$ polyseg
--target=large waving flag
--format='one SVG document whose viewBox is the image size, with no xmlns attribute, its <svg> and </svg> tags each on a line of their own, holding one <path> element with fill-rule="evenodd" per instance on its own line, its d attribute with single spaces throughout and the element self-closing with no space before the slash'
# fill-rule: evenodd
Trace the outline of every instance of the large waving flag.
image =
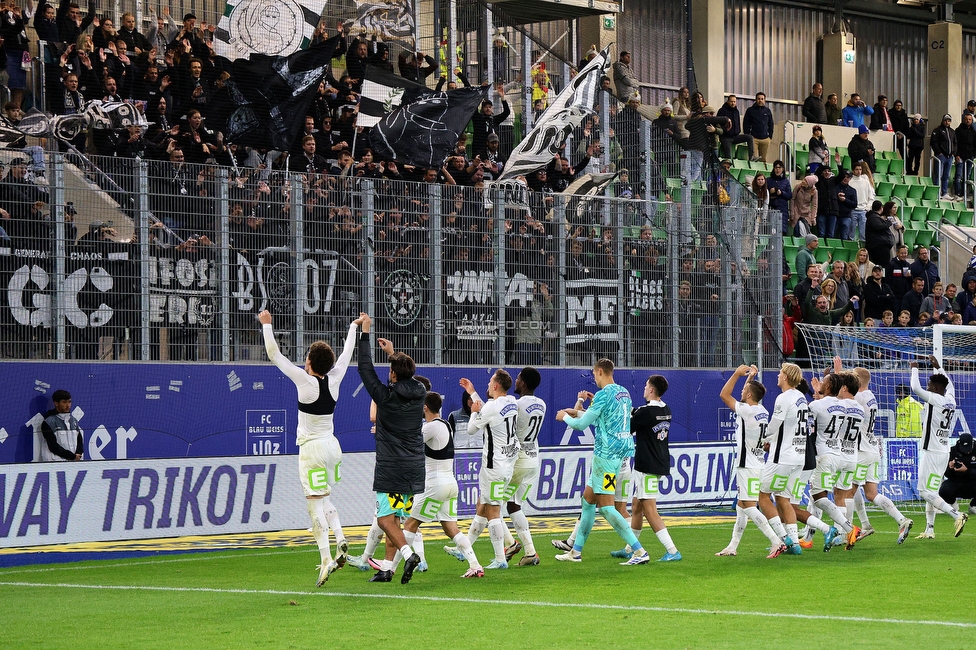
<svg viewBox="0 0 976 650">
<path fill-rule="evenodd" d="M 246 59 L 252 54 L 260 54 L 270 56 L 287 56 L 309 47 L 314 32 L 327 0 L 226 0 L 223 13 L 214 32 L 214 48 L 217 55 L 231 60 Z"/>
<path fill-rule="evenodd" d="M 528 175 L 549 164 L 570 133 L 581 124 L 585 116 L 592 113 L 609 52 L 609 44 L 603 51 L 592 59 L 574 79 L 560 92 L 552 103 L 540 117 L 537 123 L 522 141 L 515 147 L 498 180 L 512 179 L 520 175 Z"/>
<path fill-rule="evenodd" d="M 403 163 L 423 167 L 440 167 L 449 154 L 456 146 L 458 139 L 473 115 L 487 95 L 487 88 L 463 88 L 444 92 L 427 92 L 415 100 L 404 104 L 384 117 L 370 132 L 370 144 L 378 157 L 385 159 L 394 159 Z"/>
<path fill-rule="evenodd" d="M 233 96 L 238 105 L 228 118 L 225 134 L 226 140 L 243 146 L 266 147 L 289 152 L 303 124 L 319 84 L 329 71 L 332 57 L 338 40 L 337 36 L 325 42 L 287 56 L 271 57 L 255 54 L 248 60 L 236 60 L 232 67 Z"/>
<path fill-rule="evenodd" d="M 369 127 L 375 126 L 386 115 L 399 108 L 404 101 L 404 93 L 409 89 L 415 98 L 420 93 L 425 93 L 430 90 L 423 85 L 373 66 L 366 66 L 365 77 L 363 81 L 356 126 Z"/>
<path fill-rule="evenodd" d="M 413 0 L 356 0 L 357 16 L 357 21 L 361 29 L 365 34 L 378 36 L 385 41 L 395 40 L 409 47 L 413 47 L 414 41 L 414 31 Z"/>
</svg>

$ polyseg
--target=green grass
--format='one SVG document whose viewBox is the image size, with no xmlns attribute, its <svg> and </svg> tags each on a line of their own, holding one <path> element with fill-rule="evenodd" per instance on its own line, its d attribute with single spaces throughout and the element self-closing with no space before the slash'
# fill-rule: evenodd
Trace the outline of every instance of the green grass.
<svg viewBox="0 0 976 650">
<path fill-rule="evenodd" d="M 3 648 L 333 648 L 633 648 L 919 647 L 937 649 L 971 647 L 975 624 L 969 614 L 976 591 L 970 568 L 976 547 L 976 535 L 969 531 L 953 539 L 948 518 L 939 516 L 936 540 L 911 540 L 897 547 L 893 522 L 873 516 L 878 533 L 860 542 L 854 550 L 813 551 L 766 561 L 765 539 L 750 525 L 736 558 L 717 558 L 713 554 L 727 544 L 732 525 L 674 526 L 670 531 L 685 560 L 674 563 L 621 568 L 607 553 L 621 544 L 613 532 L 594 532 L 579 565 L 555 562 L 549 536 L 536 536 L 543 565 L 490 573 L 482 580 L 460 580 L 466 566 L 441 552 L 442 540 L 427 539 L 428 573 L 416 574 L 411 584 L 370 584 L 366 573 L 349 566 L 334 575 L 323 589 L 315 589 L 317 553 L 312 546 L 0 569 L 0 631 Z M 655 558 L 664 552 L 648 529 L 642 538 Z M 491 555 L 486 536 L 474 548 L 485 564 Z M 925 526 L 920 517 L 913 533 Z"/>
</svg>

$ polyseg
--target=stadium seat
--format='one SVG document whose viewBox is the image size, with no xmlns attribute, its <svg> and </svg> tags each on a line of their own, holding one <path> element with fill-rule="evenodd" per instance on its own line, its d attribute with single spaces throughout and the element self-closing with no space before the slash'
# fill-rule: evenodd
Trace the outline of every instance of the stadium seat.
<svg viewBox="0 0 976 650">
<path fill-rule="evenodd" d="M 946 209 L 943 214 L 943 218 L 944 222 L 955 225 L 958 225 L 961 217 L 961 211 L 954 209 Z"/>
<path fill-rule="evenodd" d="M 827 248 L 832 250 L 838 248 L 842 248 L 843 245 L 841 240 L 837 239 L 825 238 L 822 241 L 821 246 L 826 246 Z"/>
<path fill-rule="evenodd" d="M 934 230 L 927 229 L 917 231 L 917 235 L 915 241 L 915 245 L 928 247 L 932 246 L 935 234 Z"/>
<path fill-rule="evenodd" d="M 889 160 L 888 173 L 893 174 L 902 175 L 904 172 L 904 160 L 898 158 Z"/>
<path fill-rule="evenodd" d="M 807 168 L 809 157 L 809 152 L 805 151 L 796 151 L 796 166 L 797 172 L 805 174 Z"/>
<path fill-rule="evenodd" d="M 934 200 L 938 200 L 940 188 L 935 185 L 928 185 L 930 186 L 925 186 L 923 194 L 923 199 Z"/>
<path fill-rule="evenodd" d="M 748 163 L 748 159 L 743 159 L 735 158 L 732 162 L 733 169 L 748 169 L 749 167 Z"/>
<path fill-rule="evenodd" d="M 928 208 L 936 208 L 940 207 L 940 200 L 934 200 L 924 199 L 921 201 L 921 205 Z"/>
<path fill-rule="evenodd" d="M 825 246 L 821 246 L 816 249 L 815 254 L 815 258 L 818 263 L 822 264 L 828 260 L 828 255 L 831 251 Z"/>
<path fill-rule="evenodd" d="M 875 163 L 875 169 L 877 174 L 887 174 L 888 172 L 889 160 L 882 158 L 876 158 Z"/>
<path fill-rule="evenodd" d="M 852 254 L 849 250 L 844 247 L 840 247 L 832 250 L 832 261 L 841 261 L 845 262 L 852 261 Z"/>
<path fill-rule="evenodd" d="M 934 181 L 931 177 L 926 175 L 922 175 L 917 177 L 921 185 L 926 186 L 931 186 L 936 185 Z"/>
<path fill-rule="evenodd" d="M 735 146 L 733 153 L 733 159 L 738 160 L 748 161 L 749 158 L 748 153 L 748 149 L 745 143 L 740 143 Z"/>
<path fill-rule="evenodd" d="M 910 196 L 905 199 L 904 203 L 906 207 L 913 207 L 921 205 L 921 199 L 915 198 Z"/>
<path fill-rule="evenodd" d="M 969 227 L 973 227 L 974 223 L 974 214 L 973 210 L 966 209 L 960 213 L 959 224 L 961 226 Z"/>
<path fill-rule="evenodd" d="M 911 251 L 915 246 L 915 242 L 919 231 L 913 227 L 909 227 L 915 224 L 906 224 L 906 228 L 903 234 L 903 238 L 904 244 Z"/>
<path fill-rule="evenodd" d="M 852 161 L 849 155 L 845 153 L 842 157 L 842 161 L 841 163 L 844 168 L 849 170 L 852 166 Z"/>
<path fill-rule="evenodd" d="M 940 223 L 944 215 L 947 210 L 940 207 L 935 208 L 929 208 L 927 218 L 926 216 L 927 221 L 932 221 Z"/>
<path fill-rule="evenodd" d="M 892 183 L 888 182 L 877 182 L 875 187 L 875 191 L 877 195 L 881 195 L 888 196 L 894 194 L 895 187 Z M 906 192 L 907 194 L 907 187 Z"/>
<path fill-rule="evenodd" d="M 757 171 L 765 171 L 765 163 L 758 161 L 753 161 L 749 163 L 749 169 Z"/>
<path fill-rule="evenodd" d="M 912 208 L 910 219 L 911 222 L 923 224 L 926 221 L 929 210 L 929 208 L 924 206 L 917 206 Z"/>
<path fill-rule="evenodd" d="M 904 198 L 909 197 L 915 199 L 921 199 L 924 193 L 925 186 L 918 184 L 914 184 L 907 187 L 907 193 L 906 197 L 901 197 Z"/>
<path fill-rule="evenodd" d="M 903 175 L 903 182 L 908 185 L 914 186 L 920 184 L 918 176 L 912 175 Z"/>
</svg>

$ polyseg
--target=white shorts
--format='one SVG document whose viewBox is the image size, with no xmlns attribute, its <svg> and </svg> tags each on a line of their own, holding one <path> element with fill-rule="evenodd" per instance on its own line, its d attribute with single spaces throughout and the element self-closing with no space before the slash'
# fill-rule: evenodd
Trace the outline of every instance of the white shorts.
<svg viewBox="0 0 976 650">
<path fill-rule="evenodd" d="M 515 466 L 514 462 L 503 464 L 495 462 L 495 467 L 490 469 L 483 464 L 479 477 L 479 503 L 499 506 L 513 498 L 515 489 L 511 483 Z"/>
<path fill-rule="evenodd" d="M 918 471 L 918 490 L 920 494 L 925 491 L 938 492 L 942 482 L 949 458 L 949 452 L 939 452 L 920 450 L 919 466 Z"/>
<path fill-rule="evenodd" d="M 304 492 L 306 496 L 328 496 L 331 492 L 332 487 L 340 481 L 340 469 L 342 453 L 339 441 L 333 436 L 312 439 L 300 446 L 298 457 L 300 478 Z"/>
<path fill-rule="evenodd" d="M 736 481 L 738 489 L 738 497 L 739 501 L 748 501 L 753 502 L 758 501 L 761 481 L 762 468 L 736 468 Z"/>
<path fill-rule="evenodd" d="M 857 469 L 854 478 L 854 482 L 859 485 L 863 485 L 867 483 L 872 483 L 876 484 L 880 483 L 880 461 L 881 457 L 879 453 L 867 451 L 861 451 L 858 456 Z"/>
<path fill-rule="evenodd" d="M 836 455 L 825 453 L 817 457 L 817 466 L 810 476 L 810 488 L 811 494 L 817 494 L 821 492 L 832 492 L 837 484 L 840 459 Z"/>
<path fill-rule="evenodd" d="M 760 491 L 778 497 L 792 499 L 802 472 L 803 464 L 788 465 L 773 463 L 766 463 L 762 469 L 761 476 Z M 802 493 L 802 485 L 800 489 Z"/>
<path fill-rule="evenodd" d="M 631 458 L 625 458 L 622 462 L 617 476 L 617 480 L 614 498 L 614 502 L 629 502 L 632 496 L 636 496 L 636 488 L 632 488 L 634 479 L 632 475 L 636 474 L 631 467 Z"/>
<path fill-rule="evenodd" d="M 798 506 L 802 504 L 805 493 L 805 489 L 809 482 L 815 470 L 801 470 L 794 487 L 790 499 L 791 503 Z"/>
<path fill-rule="evenodd" d="M 510 482 L 511 489 L 514 489 L 514 494 L 510 500 L 519 506 L 523 506 L 532 489 L 537 486 L 540 469 L 539 458 L 520 458 L 516 461 Z"/>
<path fill-rule="evenodd" d="M 639 500 L 655 500 L 660 496 L 659 487 L 659 482 L 660 478 L 658 475 L 648 474 L 634 470 L 631 476 L 631 480 L 633 484 L 633 497 Z"/>
<path fill-rule="evenodd" d="M 433 521 L 456 521 L 457 517 L 458 489 L 457 481 L 452 476 L 451 480 L 435 481 L 432 486 L 429 482 L 423 494 L 415 497 L 409 517 L 425 523 Z"/>
<path fill-rule="evenodd" d="M 847 455 L 845 454 L 838 459 L 836 464 L 837 472 L 837 481 L 836 488 L 843 490 L 850 490 L 853 486 L 855 476 L 857 472 L 857 459 L 856 455 Z"/>
</svg>

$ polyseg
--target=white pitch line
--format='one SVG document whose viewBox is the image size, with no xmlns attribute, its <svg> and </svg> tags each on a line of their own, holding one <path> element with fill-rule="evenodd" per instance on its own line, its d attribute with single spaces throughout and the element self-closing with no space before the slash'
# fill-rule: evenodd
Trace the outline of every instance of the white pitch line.
<svg viewBox="0 0 976 650">
<path fill-rule="evenodd" d="M 226 589 L 198 587 L 176 587 L 133 585 L 93 585 L 62 583 L 41 583 L 0 581 L 0 586 L 39 588 L 57 588 L 160 592 L 234 594 L 245 595 L 310 596 L 342 598 L 362 598 L 455 603 L 461 602 L 481 605 L 526 606 L 546 608 L 564 608 L 707 615 L 739 616 L 884 624 L 937 626 L 963 628 L 976 628 L 976 623 L 930 620 L 885 619 L 855 616 L 840 616 L 754 611 L 664 607 L 591 603 L 555 603 L 551 602 L 426 596 L 312 591 Z"/>
</svg>

